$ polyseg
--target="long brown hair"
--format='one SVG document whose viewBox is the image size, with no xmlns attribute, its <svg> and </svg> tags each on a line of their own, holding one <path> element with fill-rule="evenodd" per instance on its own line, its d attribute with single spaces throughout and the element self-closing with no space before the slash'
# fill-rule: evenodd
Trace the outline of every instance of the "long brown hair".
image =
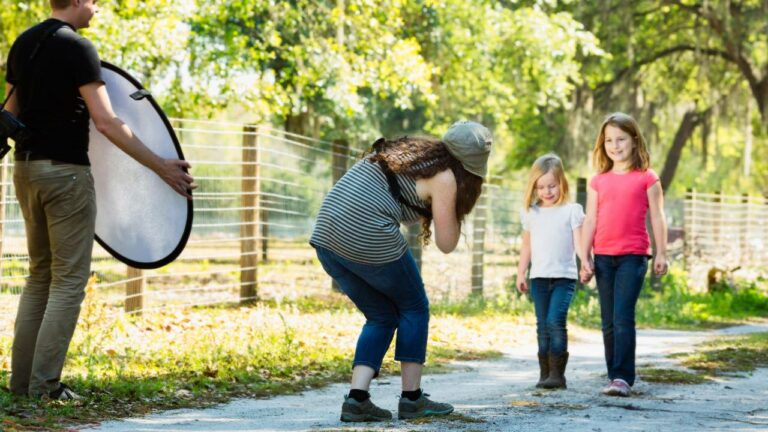
<svg viewBox="0 0 768 432">
<path fill-rule="evenodd" d="M 650 166 L 650 156 L 648 151 L 646 142 L 635 119 L 627 114 L 619 112 L 615 112 L 606 117 L 601 126 L 595 145 L 593 152 L 593 163 L 598 172 L 603 173 L 610 171 L 613 167 L 613 162 L 608 156 L 605 149 L 605 128 L 609 125 L 619 128 L 630 136 L 634 144 L 631 157 L 630 170 L 639 170 L 646 171 Z"/>
<path fill-rule="evenodd" d="M 456 180 L 457 188 L 455 211 L 457 220 L 460 227 L 465 216 L 472 210 L 478 199 L 482 190 L 483 178 L 468 172 L 462 165 L 459 160 L 449 153 L 444 143 L 433 138 L 404 136 L 393 140 L 379 139 L 366 155 L 371 162 L 383 161 L 394 174 L 404 175 L 416 179 L 425 179 L 430 178 L 447 169 L 451 169 Z M 424 245 L 428 244 L 431 234 L 430 225 L 432 221 L 432 217 L 422 216 L 422 232 L 420 236 Z"/>
</svg>

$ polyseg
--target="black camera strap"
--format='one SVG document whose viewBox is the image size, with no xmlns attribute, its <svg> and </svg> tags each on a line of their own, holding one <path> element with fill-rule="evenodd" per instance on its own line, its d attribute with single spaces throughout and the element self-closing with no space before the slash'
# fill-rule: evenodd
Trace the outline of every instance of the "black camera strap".
<svg viewBox="0 0 768 432">
<path fill-rule="evenodd" d="M 35 46 L 28 60 L 28 66 L 32 67 L 32 63 L 36 57 L 42 47 L 47 40 L 55 33 L 60 29 L 66 25 L 64 24 L 55 24 L 44 33 Z M 14 85 L 11 89 L 0 107 L 0 109 L 3 109 L 14 93 L 16 89 L 17 85 Z"/>
</svg>

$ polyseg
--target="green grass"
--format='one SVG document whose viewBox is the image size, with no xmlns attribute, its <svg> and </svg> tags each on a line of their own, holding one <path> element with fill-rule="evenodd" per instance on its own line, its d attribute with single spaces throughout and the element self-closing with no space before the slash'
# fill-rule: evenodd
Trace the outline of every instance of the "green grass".
<svg viewBox="0 0 768 432">
<path fill-rule="evenodd" d="M 665 384 L 700 384 L 710 381 L 707 377 L 702 374 L 690 372 L 682 370 L 662 368 L 644 368 L 642 367 L 638 369 L 638 374 L 644 381 Z"/>
<path fill-rule="evenodd" d="M 691 371 L 672 369 L 661 369 L 646 367 L 640 367 L 637 372 L 643 380 L 656 383 L 671 384 L 700 384 L 712 381 L 716 377 L 732 377 L 751 372 L 758 368 L 768 367 L 768 333 L 755 333 L 749 335 L 724 337 L 698 345 L 693 352 L 673 354 L 672 357 L 679 359 L 680 363 Z"/>
<path fill-rule="evenodd" d="M 662 291 L 652 291 L 648 278 L 638 301 L 636 319 L 638 327 L 645 328 L 692 329 L 717 328 L 740 323 L 753 317 L 768 317 L 768 291 L 764 281 L 749 283 L 744 282 L 734 291 L 719 291 L 714 293 L 696 292 L 688 287 L 686 274 L 682 270 L 674 269 L 662 278 Z M 595 288 L 585 288 L 577 291 L 569 312 L 569 320 L 582 326 L 593 328 L 600 328 L 600 313 L 598 296 Z"/>
<path fill-rule="evenodd" d="M 659 292 L 652 289 L 648 278 L 637 305 L 636 316 L 638 328 L 659 328 L 697 330 L 708 328 L 718 328 L 741 323 L 752 318 L 768 318 L 768 284 L 763 280 L 748 283 L 743 281 L 735 291 L 720 291 L 712 293 L 694 291 L 688 287 L 686 274 L 678 269 L 674 269 L 662 278 L 662 288 Z M 510 285 L 506 295 L 493 299 L 472 296 L 460 302 L 432 304 L 432 310 L 438 313 L 464 317 L 487 316 L 507 317 L 512 316 L 523 316 L 533 314 L 533 303 L 528 294 L 520 295 Z M 597 292 L 595 286 L 588 286 L 576 290 L 568 315 L 569 322 L 586 328 L 599 329 L 601 325 L 600 318 L 600 306 Z"/>
<path fill-rule="evenodd" d="M 758 367 L 768 367 L 768 333 L 757 333 L 749 335 L 724 337 L 698 345 L 694 351 L 689 353 L 679 353 L 671 356 L 677 358 L 689 371 L 646 367 L 640 366 L 638 373 L 642 379 L 649 382 L 669 384 L 698 384 L 709 382 L 716 377 L 731 377 L 754 371 Z"/>
<path fill-rule="evenodd" d="M 726 337 L 702 344 L 695 353 L 679 355 L 684 366 L 710 376 L 728 376 L 752 371 L 758 368 L 768 367 L 768 333 L 757 333 L 749 335 Z"/>
<path fill-rule="evenodd" d="M 329 292 L 320 298 L 307 298 L 291 302 L 263 301 L 247 307 L 227 306 L 166 311 L 139 316 L 117 315 L 90 289 L 68 357 L 63 379 L 86 398 L 79 403 L 38 403 L 11 398 L 7 391 L 0 390 L 0 430 L 60 430 L 64 424 L 80 424 L 109 418 L 139 415 L 154 409 L 200 406 L 229 400 L 234 397 L 257 397 L 292 393 L 332 383 L 348 381 L 355 342 L 364 319 L 344 296 Z M 426 369 L 430 373 L 451 371 L 450 361 L 498 358 L 505 347 L 534 342 L 532 304 L 528 297 L 511 294 L 493 300 L 471 297 L 461 302 L 433 304 Z M 674 272 L 663 280 L 664 292 L 645 290 L 637 308 L 639 326 L 682 328 L 713 327 L 755 316 L 768 317 L 768 300 L 762 286 L 749 285 L 734 292 L 695 294 L 686 289 L 684 274 Z M 705 348 L 683 363 L 700 375 L 741 371 L 747 365 L 765 365 L 768 354 L 766 335 L 740 339 Z M 594 290 L 579 290 L 569 314 L 570 322 L 593 328 L 599 327 L 599 307 Z M 8 385 L 11 337 L 0 335 L 0 389 Z M 647 380 L 692 381 L 696 378 L 663 370 L 640 371 Z M 381 375 L 394 375 L 400 372 L 391 351 L 385 359 Z"/>
<path fill-rule="evenodd" d="M 349 381 L 355 342 L 364 318 L 342 295 L 331 294 L 320 300 L 307 299 L 294 303 L 265 302 L 247 307 L 227 306 L 170 311 L 139 316 L 121 316 L 105 305 L 89 290 L 77 331 L 69 352 L 63 379 L 86 399 L 82 402 L 44 403 L 12 398 L 7 391 L 0 391 L 0 430 L 59 430 L 66 424 L 80 424 L 116 417 L 135 416 L 156 409 L 202 406 L 226 401 L 234 397 L 258 397 L 294 393 L 336 382 Z M 449 361 L 487 359 L 501 356 L 496 347 L 517 344 L 516 319 L 499 320 L 492 316 L 462 317 L 441 312 L 432 317 L 426 373 L 450 371 Z M 0 388 L 8 386 L 11 337 L 0 335 Z M 399 366 L 389 351 L 381 371 L 383 376 L 399 374 Z"/>
</svg>

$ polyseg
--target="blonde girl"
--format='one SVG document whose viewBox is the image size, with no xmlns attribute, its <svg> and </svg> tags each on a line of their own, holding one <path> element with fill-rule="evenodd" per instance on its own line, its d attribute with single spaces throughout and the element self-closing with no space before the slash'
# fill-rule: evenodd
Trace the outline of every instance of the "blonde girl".
<svg viewBox="0 0 768 432">
<path fill-rule="evenodd" d="M 561 159 L 554 154 L 547 154 L 538 158 L 532 166 L 521 213 L 523 229 L 523 244 L 518 269 L 517 288 L 522 294 L 529 290 L 525 275 L 530 263 L 530 290 L 534 302 L 537 321 L 538 354 L 540 375 L 536 388 L 566 388 L 565 370 L 569 355 L 567 349 L 567 314 L 574 293 L 578 272 L 575 255 L 581 248 L 580 228 L 584 219 L 584 213 L 580 204 L 570 202 L 568 182 L 565 176 Z"/>
</svg>

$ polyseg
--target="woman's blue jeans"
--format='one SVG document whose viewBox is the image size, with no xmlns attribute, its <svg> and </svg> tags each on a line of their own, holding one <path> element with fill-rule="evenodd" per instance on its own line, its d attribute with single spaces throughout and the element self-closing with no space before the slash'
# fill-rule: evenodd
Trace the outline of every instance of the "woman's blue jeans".
<svg viewBox="0 0 768 432">
<path fill-rule="evenodd" d="M 631 387 L 636 379 L 635 364 L 636 338 L 635 319 L 636 304 L 643 285 L 648 266 L 648 257 L 644 255 L 623 255 L 617 256 L 595 255 L 595 274 L 599 295 L 601 311 L 602 329 L 605 351 L 605 356 L 609 379 L 624 379 Z"/>
<path fill-rule="evenodd" d="M 378 374 L 383 359 L 397 329 L 397 337 L 395 349 L 395 360 L 403 362 L 425 363 L 429 321 L 429 305 L 422 279 L 415 261 L 410 251 L 394 262 L 381 265 L 372 265 L 357 263 L 346 259 L 325 248 L 316 247 L 317 256 L 326 272 L 338 283 L 341 289 L 364 315 L 366 320 L 358 339 L 353 366 L 364 365 L 371 367 Z"/>
<path fill-rule="evenodd" d="M 576 280 L 565 278 L 533 278 L 531 282 L 531 294 L 534 302 L 537 324 L 538 352 L 543 355 L 550 354 L 560 354 L 567 351 L 568 344 L 567 331 L 567 314 L 575 289 Z"/>
</svg>

